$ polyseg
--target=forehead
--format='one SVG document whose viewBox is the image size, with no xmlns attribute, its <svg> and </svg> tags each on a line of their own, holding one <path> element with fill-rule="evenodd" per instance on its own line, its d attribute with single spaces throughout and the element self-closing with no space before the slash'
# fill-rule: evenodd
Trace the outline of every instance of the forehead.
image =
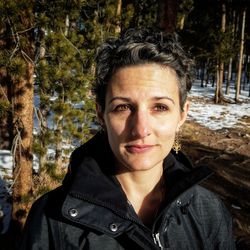
<svg viewBox="0 0 250 250">
<path fill-rule="evenodd" d="M 172 92 L 170 93 L 178 92 L 178 83 L 177 76 L 174 70 L 169 67 L 156 64 L 144 64 L 142 65 L 135 65 L 131 66 L 123 67 L 117 70 L 112 76 L 108 84 L 107 94 L 114 94 L 118 92 L 130 92 L 133 90 L 141 93 L 146 91 L 159 92 Z"/>
</svg>

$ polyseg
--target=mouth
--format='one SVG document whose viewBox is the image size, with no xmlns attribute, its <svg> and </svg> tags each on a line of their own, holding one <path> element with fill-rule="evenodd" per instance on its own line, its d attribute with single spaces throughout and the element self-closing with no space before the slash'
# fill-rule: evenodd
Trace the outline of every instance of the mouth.
<svg viewBox="0 0 250 250">
<path fill-rule="evenodd" d="M 131 153 L 144 153 L 150 151 L 152 148 L 153 150 L 154 145 L 140 145 L 134 144 L 136 145 L 129 145 L 125 146 L 126 150 Z"/>
</svg>

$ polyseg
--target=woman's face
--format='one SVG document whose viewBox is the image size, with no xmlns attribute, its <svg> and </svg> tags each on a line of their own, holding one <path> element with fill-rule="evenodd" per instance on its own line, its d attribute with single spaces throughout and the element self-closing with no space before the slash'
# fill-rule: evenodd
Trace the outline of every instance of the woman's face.
<svg viewBox="0 0 250 250">
<path fill-rule="evenodd" d="M 121 68 L 113 75 L 108 85 L 105 102 L 105 109 L 103 113 L 97 105 L 97 110 L 99 118 L 104 124 L 108 137 L 109 142 L 116 159 L 118 169 L 121 171 L 144 171 L 157 167 L 162 168 L 163 161 L 170 151 L 172 147 L 176 133 L 184 122 L 186 118 L 188 109 L 188 102 L 184 106 L 184 111 L 181 111 L 179 100 L 179 96 L 178 83 L 175 72 L 169 68 L 154 64 L 147 64 Z"/>
</svg>

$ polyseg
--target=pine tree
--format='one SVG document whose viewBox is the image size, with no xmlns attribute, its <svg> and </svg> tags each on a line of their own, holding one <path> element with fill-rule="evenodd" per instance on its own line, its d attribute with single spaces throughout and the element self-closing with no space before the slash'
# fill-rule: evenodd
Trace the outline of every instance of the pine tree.
<svg viewBox="0 0 250 250">
<path fill-rule="evenodd" d="M 160 11 L 159 2 L 160 1 L 154 0 L 149 0 L 135 1 L 125 0 L 123 5 L 122 22 L 122 27 L 124 28 L 153 27 L 159 27 L 159 16 L 158 12 Z"/>
<path fill-rule="evenodd" d="M 90 137 L 91 133 L 90 125 L 94 122 L 95 116 L 93 99 L 90 92 L 91 84 L 93 80 L 94 58 L 96 48 L 106 37 L 117 34 L 118 25 L 121 20 L 121 3 L 117 1 L 94 1 L 92 0 L 87 3 L 80 1 L 41 1 L 37 7 L 37 41 L 38 47 L 37 49 L 38 61 L 36 73 L 37 75 L 36 80 L 40 97 L 40 105 L 37 111 L 39 115 L 41 125 L 36 138 L 36 151 L 40 153 L 42 161 L 40 161 L 44 166 L 46 161 L 44 157 L 49 147 L 55 149 L 55 173 L 60 174 L 63 165 L 68 165 L 64 162 L 63 154 L 68 152 L 62 148 L 67 144 L 76 146 L 85 141 Z"/>
<path fill-rule="evenodd" d="M 21 222 L 24 217 L 16 215 L 21 215 L 24 208 L 22 201 L 32 190 L 32 152 L 33 138 L 32 134 L 33 128 L 33 86 L 34 64 L 34 1 L 31 0 L 27 1 L 22 0 L 18 1 L 1 1 L 0 9 L 1 15 L 1 24 L 2 30 L 0 62 L 1 64 L 1 86 L 5 87 L 2 97 L 9 106 L 8 113 L 5 117 L 8 117 L 6 124 L 9 130 L 9 145 L 11 146 L 14 160 L 14 177 L 13 192 L 14 206 L 13 213 L 14 217 Z"/>
<path fill-rule="evenodd" d="M 83 141 L 89 138 L 89 124 L 92 119 L 88 104 L 89 100 L 88 96 L 91 79 L 90 69 L 92 53 L 85 48 L 85 39 L 81 32 L 83 25 L 80 14 L 81 8 L 81 1 L 56 1 L 52 2 L 44 1 L 38 5 L 38 31 L 39 57 L 37 69 L 37 76 L 38 92 L 40 96 L 40 102 L 39 117 L 45 121 L 42 125 L 38 134 L 40 145 L 36 144 L 36 149 L 43 156 L 47 151 L 47 147 L 52 147 L 55 151 L 55 159 L 56 173 L 60 173 L 63 165 L 63 143 L 71 144 L 76 139 Z M 81 102 L 85 104 L 79 109 L 74 109 L 75 105 Z M 79 124 L 82 124 L 83 128 L 79 132 Z"/>
</svg>

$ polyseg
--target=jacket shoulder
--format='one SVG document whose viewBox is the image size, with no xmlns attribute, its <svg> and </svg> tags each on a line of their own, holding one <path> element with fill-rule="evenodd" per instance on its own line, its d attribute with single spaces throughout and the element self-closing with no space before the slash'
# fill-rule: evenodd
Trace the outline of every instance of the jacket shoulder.
<svg viewBox="0 0 250 250">
<path fill-rule="evenodd" d="M 61 208 L 67 194 L 65 187 L 61 186 L 59 187 L 46 193 L 37 199 L 33 204 L 30 210 L 27 220 L 34 214 L 38 215 L 42 215 L 53 218 L 58 219 L 59 219 L 61 212 Z"/>
<path fill-rule="evenodd" d="M 199 185 L 195 185 L 192 190 L 193 203 L 195 207 L 195 208 L 204 219 L 211 220 L 211 216 L 214 220 L 215 218 L 219 220 L 221 218 L 226 217 L 224 218 L 229 218 L 231 217 L 228 210 L 219 196 L 213 192 Z"/>
<path fill-rule="evenodd" d="M 234 249 L 234 240 L 232 231 L 232 219 L 231 215 L 229 211 L 219 196 L 211 191 L 199 185 L 195 185 L 193 192 L 194 198 L 193 204 L 193 208 L 196 212 L 199 217 L 199 221 L 202 222 L 203 228 L 209 240 L 214 244 L 221 247 L 217 249 Z M 231 248 L 227 248 L 229 246 Z"/>
<path fill-rule="evenodd" d="M 63 202 L 66 194 L 62 186 L 43 195 L 34 202 L 29 212 L 24 228 L 20 244 L 20 250 L 35 249 L 50 249 L 51 242 L 49 240 L 51 237 L 51 230 L 55 231 L 59 222 L 64 220 L 61 214 L 61 205 Z"/>
<path fill-rule="evenodd" d="M 235 244 L 232 232 L 232 220 L 229 212 L 218 195 L 199 185 L 195 185 L 178 197 L 173 205 L 173 210 L 171 210 L 175 216 L 177 223 L 173 221 L 170 235 L 171 243 L 175 246 L 184 242 L 189 245 L 190 241 L 197 243 L 197 248 L 192 247 L 186 249 L 235 249 Z M 175 239 L 177 234 L 181 235 L 179 242 Z M 189 238 L 184 239 L 188 232 Z M 175 247 L 174 249 L 183 249 L 181 248 Z M 186 226 L 180 227 L 181 224 Z"/>
</svg>

